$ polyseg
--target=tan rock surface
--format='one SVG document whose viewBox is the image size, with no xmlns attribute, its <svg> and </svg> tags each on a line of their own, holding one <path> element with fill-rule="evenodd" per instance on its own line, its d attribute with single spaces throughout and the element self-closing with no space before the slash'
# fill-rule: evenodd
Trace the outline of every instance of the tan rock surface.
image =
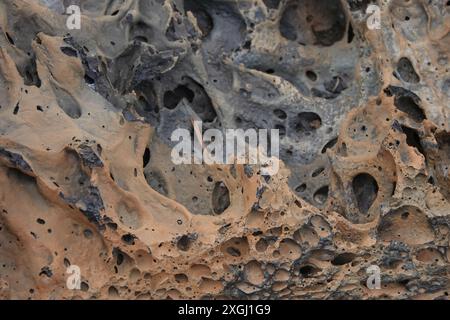
<svg viewBox="0 0 450 320">
<path fill-rule="evenodd" d="M 367 24 L 369 0 L 267 0 L 245 1 L 152 0 L 76 0 L 70 1 L 0 0 L 0 299 L 173 299 L 228 298 L 251 299 L 428 299 L 447 298 L 449 289 L 450 168 L 450 7 L 447 1 L 394 0 L 377 2 L 381 9 L 381 30 L 369 30 Z M 256 165 L 174 165 L 171 160 L 171 132 L 178 127 L 192 129 L 192 119 L 202 120 L 206 128 L 276 128 L 280 130 L 282 168 L 276 176 L 263 177 Z M 64 8 L 71 4 L 81 5 L 81 30 L 67 30 Z M 368 267 L 374 265 L 381 267 L 382 290 L 369 290 L 366 285 Z M 66 285 L 69 265 L 80 266 L 82 290 L 69 290 Z"/>
</svg>

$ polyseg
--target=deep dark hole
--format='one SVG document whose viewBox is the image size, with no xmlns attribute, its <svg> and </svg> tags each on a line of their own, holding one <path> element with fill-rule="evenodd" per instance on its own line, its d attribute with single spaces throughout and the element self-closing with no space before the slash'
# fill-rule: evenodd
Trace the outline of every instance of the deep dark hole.
<svg viewBox="0 0 450 320">
<path fill-rule="evenodd" d="M 343 253 L 338 255 L 330 262 L 334 265 L 343 265 L 351 262 L 352 261 L 353 261 L 356 256 L 355 254 L 351 253 Z"/>
<path fill-rule="evenodd" d="M 89 286 L 86 282 L 82 281 L 84 282 L 81 282 L 81 289 L 82 291 L 87 292 L 89 290 Z"/>
<path fill-rule="evenodd" d="M 91 85 L 95 83 L 95 80 L 86 74 L 84 77 L 86 83 Z"/>
<path fill-rule="evenodd" d="M 409 284 L 410 279 L 402 279 L 404 280 L 400 280 L 399 283 L 400 284 L 404 286 L 407 286 L 408 282 Z"/>
<path fill-rule="evenodd" d="M 113 253 L 117 254 L 116 255 L 116 263 L 119 267 L 123 262 L 124 260 L 124 256 L 122 252 L 118 249 L 116 249 Z"/>
<path fill-rule="evenodd" d="M 184 0 L 184 9 L 186 13 L 190 11 L 197 20 L 197 24 L 200 29 L 202 33 L 203 38 L 207 37 L 211 32 L 214 27 L 214 22 L 212 18 L 206 9 L 202 1 L 194 0 Z"/>
<path fill-rule="evenodd" d="M 287 113 L 280 109 L 275 109 L 274 112 L 275 116 L 282 120 L 286 119 L 287 117 Z"/>
<path fill-rule="evenodd" d="M 280 27 L 279 27 L 281 35 L 285 38 L 289 40 L 294 41 L 297 39 L 297 28 L 298 18 L 299 18 L 297 14 L 298 7 L 294 2 L 293 4 L 289 4 L 284 11 L 281 18 L 280 23 Z"/>
<path fill-rule="evenodd" d="M 404 112 L 410 116 L 413 119 L 418 122 L 422 122 L 426 117 L 423 110 L 416 103 L 413 98 L 404 96 L 402 97 L 396 98 L 394 101 L 394 105 L 400 110 Z"/>
<path fill-rule="evenodd" d="M 421 141 L 419 135 L 417 131 L 411 128 L 402 125 L 401 127 L 403 132 L 406 136 L 406 141 L 408 145 L 417 149 L 426 158 L 425 152 L 422 146 Z"/>
<path fill-rule="evenodd" d="M 437 133 L 435 136 L 440 150 L 446 150 L 446 149 L 450 151 L 450 133 L 446 132 L 447 131 L 444 131 Z"/>
<path fill-rule="evenodd" d="M 317 169 L 312 173 L 312 175 L 310 176 L 315 177 L 316 177 L 321 174 L 324 170 L 324 169 L 325 168 L 321 167 Z"/>
<path fill-rule="evenodd" d="M 344 38 L 347 23 L 345 14 L 341 2 L 337 0 L 313 0 L 313 5 L 315 5 L 317 9 L 316 9 L 318 16 L 323 14 L 326 18 L 328 16 L 329 23 L 331 24 L 329 29 L 317 31 L 313 26 L 312 30 L 316 38 L 317 43 L 324 46 L 330 46 Z"/>
<path fill-rule="evenodd" d="M 193 100 L 195 95 L 194 92 L 187 87 L 183 85 L 179 85 L 174 91 L 166 91 L 163 98 L 165 107 L 169 109 L 174 109 L 183 98 L 185 98 L 191 103 Z"/>
<path fill-rule="evenodd" d="M 303 192 L 305 191 L 307 186 L 306 185 L 305 183 L 304 183 L 300 185 L 295 188 L 295 191 L 299 193 Z"/>
<path fill-rule="evenodd" d="M 317 76 L 315 72 L 310 70 L 308 70 L 307 72 L 306 70 L 306 75 L 308 78 L 309 79 L 314 82 L 315 81 L 317 80 Z"/>
<path fill-rule="evenodd" d="M 49 278 L 51 278 L 53 275 L 53 273 L 51 269 L 49 268 L 51 267 L 46 266 L 42 268 L 39 274 L 39 276 L 45 275 L 46 276 Z"/>
<path fill-rule="evenodd" d="M 148 164 L 150 160 L 150 149 L 147 147 L 145 150 L 143 157 L 143 168 L 145 168 Z"/>
<path fill-rule="evenodd" d="M 304 132 L 310 132 L 318 129 L 322 124 L 321 118 L 316 113 L 310 112 L 303 112 L 298 114 L 298 121 L 296 125 L 296 130 L 301 133 Z"/>
<path fill-rule="evenodd" d="M 426 117 L 425 113 L 418 104 L 420 103 L 420 98 L 413 92 L 408 90 L 401 87 L 393 86 L 389 86 L 383 90 L 388 97 L 395 96 L 394 105 L 401 111 L 409 115 L 413 119 L 417 122 L 422 122 Z"/>
<path fill-rule="evenodd" d="M 66 268 L 69 268 L 67 267 L 71 266 L 70 260 L 66 258 L 64 258 L 63 262 Z"/>
<path fill-rule="evenodd" d="M 354 37 L 354 33 L 353 28 L 351 23 L 349 23 L 348 30 L 347 39 L 347 43 L 351 43 L 353 41 Z"/>
<path fill-rule="evenodd" d="M 276 126 L 275 124 L 275 129 L 279 130 L 279 136 L 282 137 L 286 136 L 286 129 L 283 125 L 277 124 Z"/>
<path fill-rule="evenodd" d="M 107 227 L 109 227 L 111 229 L 115 231 L 116 229 L 117 231 L 118 225 L 115 223 L 110 222 L 112 223 L 107 223 Z"/>
<path fill-rule="evenodd" d="M 396 183 L 394 180 L 393 185 L 391 196 L 393 196 L 395 193 L 397 183 Z"/>
<path fill-rule="evenodd" d="M 327 200 L 329 191 L 329 187 L 328 186 L 324 186 L 320 188 L 315 192 L 313 197 L 316 202 L 320 205 L 321 205 L 325 204 L 326 200 Z"/>
<path fill-rule="evenodd" d="M 15 43 L 13 39 L 7 31 L 6 33 L 5 33 L 7 38 L 10 43 L 10 44 L 14 45 Z"/>
<path fill-rule="evenodd" d="M 302 276 L 306 278 L 309 277 L 314 274 L 316 270 L 313 266 L 307 265 L 300 267 L 299 271 Z"/>
<path fill-rule="evenodd" d="M 214 187 L 212 195 L 212 202 L 213 210 L 215 214 L 220 214 L 222 213 L 229 207 L 230 203 L 230 198 L 229 191 L 225 184 L 222 182 L 217 182 Z"/>
<path fill-rule="evenodd" d="M 338 138 L 336 138 L 338 137 L 334 138 L 328 142 L 327 143 L 323 148 L 321 152 L 321 153 L 325 153 L 327 149 L 330 149 L 336 145 Z"/>
<path fill-rule="evenodd" d="M 72 48 L 68 47 L 61 47 L 60 50 L 66 55 L 72 57 L 77 57 L 78 55 L 77 51 Z"/>
<path fill-rule="evenodd" d="M 263 0 L 263 1 L 267 8 L 276 9 L 278 8 L 280 1 L 281 0 Z"/>
<path fill-rule="evenodd" d="M 183 235 L 177 242 L 177 248 L 182 251 L 188 251 L 191 246 L 191 240 L 188 235 Z"/>
<path fill-rule="evenodd" d="M 126 234 L 121 237 L 123 238 L 121 238 L 124 243 L 128 245 L 134 245 L 135 243 L 135 236 L 134 236 L 131 234 Z"/>
<path fill-rule="evenodd" d="M 374 2 L 371 0 L 348 0 L 348 1 L 350 8 L 351 11 L 355 11 L 359 10 L 363 12 L 365 12 L 368 6 L 371 2 Z"/>
<path fill-rule="evenodd" d="M 32 59 L 30 64 L 27 65 L 26 68 L 25 72 L 24 83 L 29 86 L 35 86 L 39 88 L 40 88 L 41 84 L 41 81 L 37 72 L 36 61 L 35 59 Z"/>
<path fill-rule="evenodd" d="M 378 185 L 376 180 L 370 175 L 366 173 L 361 173 L 354 177 L 352 183 L 353 190 L 357 203 L 360 213 L 367 213 L 377 196 L 378 190 Z"/>
</svg>

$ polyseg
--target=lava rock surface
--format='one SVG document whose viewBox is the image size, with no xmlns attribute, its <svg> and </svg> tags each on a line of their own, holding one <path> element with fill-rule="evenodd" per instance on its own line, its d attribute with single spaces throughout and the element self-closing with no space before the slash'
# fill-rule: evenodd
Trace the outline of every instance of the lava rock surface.
<svg viewBox="0 0 450 320">
<path fill-rule="evenodd" d="M 450 255 L 450 4 L 441 0 L 249 0 L 0 0 L 0 298 L 5 299 L 221 299 L 446 299 L 449 291 Z M 203 121 L 203 129 L 279 129 L 281 169 L 276 176 L 262 176 L 257 165 L 173 165 L 171 133 L 179 127 L 193 131 L 192 120 Z M 81 7 L 81 30 L 68 30 L 65 10 L 70 4 Z M 80 291 L 66 288 L 68 266 L 79 266 L 81 274 Z M 369 30 L 367 7 L 374 4 L 380 7 L 381 29 Z M 368 268 L 375 265 L 381 269 L 381 290 L 367 288 Z"/>
</svg>

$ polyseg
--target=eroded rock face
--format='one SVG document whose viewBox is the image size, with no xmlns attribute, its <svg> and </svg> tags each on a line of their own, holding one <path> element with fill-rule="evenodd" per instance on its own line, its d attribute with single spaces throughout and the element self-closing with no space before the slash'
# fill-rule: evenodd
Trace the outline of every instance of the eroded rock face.
<svg viewBox="0 0 450 320">
<path fill-rule="evenodd" d="M 449 50 L 450 6 L 446 1 L 280 0 L 233 1 L 169 0 L 0 0 L 0 298 L 106 298 L 117 299 L 240 298 L 244 299 L 445 298 L 449 291 L 450 175 L 450 97 Z M 202 120 L 204 128 L 280 129 L 282 167 L 277 175 L 263 178 L 257 165 L 173 165 L 171 134 L 177 127 L 192 130 L 192 120 Z M 81 30 L 67 30 L 65 8 L 72 4 L 81 6 Z M 366 7 L 377 3 L 381 10 L 381 30 L 368 30 Z M 368 290 L 366 269 L 374 264 L 381 269 L 382 290 Z M 80 266 L 82 290 L 69 290 L 66 286 L 68 266 Z"/>
</svg>

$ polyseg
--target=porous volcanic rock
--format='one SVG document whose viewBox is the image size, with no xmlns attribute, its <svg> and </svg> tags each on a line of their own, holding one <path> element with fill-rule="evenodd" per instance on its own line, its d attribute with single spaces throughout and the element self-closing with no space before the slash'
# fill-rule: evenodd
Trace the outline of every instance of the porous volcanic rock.
<svg viewBox="0 0 450 320">
<path fill-rule="evenodd" d="M 446 299 L 449 290 L 450 178 L 450 2 L 442 0 L 239 0 L 0 0 L 0 297 L 4 299 L 223 299 Z M 281 169 L 275 176 L 262 176 L 258 165 L 175 165 L 171 160 L 171 133 L 178 128 L 193 130 L 192 120 L 203 121 L 203 129 L 279 129 Z M 81 9 L 81 29 L 68 29 L 66 7 L 77 4 Z M 366 285 L 369 267 L 375 265 L 381 269 L 381 290 L 370 290 Z M 368 29 L 366 8 L 375 3 L 380 9 L 380 29 Z M 81 290 L 68 290 L 68 266 L 80 267 Z"/>
</svg>

